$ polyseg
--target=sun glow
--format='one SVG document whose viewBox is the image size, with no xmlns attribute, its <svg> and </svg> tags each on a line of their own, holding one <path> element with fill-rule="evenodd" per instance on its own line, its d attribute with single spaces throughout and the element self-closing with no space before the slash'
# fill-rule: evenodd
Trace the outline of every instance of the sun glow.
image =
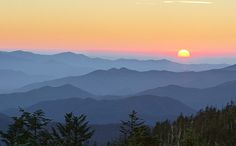
<svg viewBox="0 0 236 146">
<path fill-rule="evenodd" d="M 190 51 L 183 49 L 178 51 L 178 55 L 177 56 L 181 58 L 187 58 L 191 57 Z"/>
</svg>

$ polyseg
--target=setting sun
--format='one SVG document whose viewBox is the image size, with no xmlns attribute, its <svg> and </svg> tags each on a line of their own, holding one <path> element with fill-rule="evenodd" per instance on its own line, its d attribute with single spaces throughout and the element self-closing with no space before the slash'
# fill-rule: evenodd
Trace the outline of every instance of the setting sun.
<svg viewBox="0 0 236 146">
<path fill-rule="evenodd" d="M 185 58 L 190 57 L 191 56 L 190 51 L 183 49 L 181 50 L 179 50 L 178 53 L 178 57 Z"/>
</svg>

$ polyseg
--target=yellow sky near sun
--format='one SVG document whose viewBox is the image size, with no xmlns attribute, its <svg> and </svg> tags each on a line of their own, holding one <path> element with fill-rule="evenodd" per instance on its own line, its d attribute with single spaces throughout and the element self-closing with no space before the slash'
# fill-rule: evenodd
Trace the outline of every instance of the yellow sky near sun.
<svg viewBox="0 0 236 146">
<path fill-rule="evenodd" d="M 17 48 L 49 50 L 58 49 L 70 49 L 73 51 L 78 51 L 82 50 L 91 51 L 128 52 L 132 53 L 161 54 L 174 55 L 179 48 L 186 48 L 199 55 L 218 54 L 229 54 L 236 53 L 236 8 L 236 0 L 201 0 L 211 2 L 213 4 L 187 3 L 179 3 L 166 3 L 162 0 L 0 0 L 0 48 L 12 49 Z M 193 3 L 200 0 L 192 0 Z"/>
</svg>

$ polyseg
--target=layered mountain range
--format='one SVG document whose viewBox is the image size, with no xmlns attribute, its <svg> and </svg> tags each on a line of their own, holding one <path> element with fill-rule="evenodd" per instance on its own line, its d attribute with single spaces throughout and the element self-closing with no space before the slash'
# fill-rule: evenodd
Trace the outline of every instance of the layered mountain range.
<svg viewBox="0 0 236 146">
<path fill-rule="evenodd" d="M 126 118 L 128 114 L 133 110 L 138 111 L 143 119 L 146 119 L 148 123 L 153 124 L 158 120 L 173 119 L 181 113 L 186 115 L 193 114 L 198 110 L 207 106 L 216 106 L 220 108 L 231 101 L 236 101 L 236 65 L 230 66 L 222 64 L 215 65 L 203 64 L 181 64 L 165 60 L 144 60 L 124 59 L 112 60 L 97 58 L 91 58 L 84 55 L 67 52 L 53 55 L 43 55 L 20 51 L 12 52 L 0 52 L 0 89 L 3 91 L 0 95 L 0 112 L 12 116 L 17 115 L 18 108 L 21 107 L 29 111 L 40 109 L 44 110 L 47 116 L 56 121 L 62 121 L 63 115 L 68 112 L 73 112 L 77 114 L 85 113 L 93 124 L 104 124 L 117 123 Z M 7 116 L 2 115 L 0 121 L 6 121 Z"/>
<path fill-rule="evenodd" d="M 112 68 L 121 68 L 123 67 L 139 71 L 158 70 L 165 70 L 178 72 L 185 71 L 199 71 L 220 68 L 226 67 L 228 64 L 182 64 L 163 59 L 159 60 L 148 60 L 126 59 L 120 59 L 112 60 L 100 58 L 93 58 L 86 56 L 82 54 L 78 54 L 70 52 L 65 52 L 57 54 L 50 55 L 31 53 L 32 52 L 19 51 L 5 52 L 1 51 L 0 54 L 0 79 L 2 80 L 7 78 L 8 82 L 0 82 L 0 92 L 8 91 L 35 82 L 48 80 L 65 77 L 72 76 L 76 76 L 83 75 L 96 70 L 102 69 L 106 70 Z"/>
<path fill-rule="evenodd" d="M 100 95 L 105 95 L 109 94 L 116 95 L 129 95 L 146 90 L 153 88 L 166 86 L 171 85 L 176 85 L 185 87 L 196 88 L 206 88 L 213 87 L 220 84 L 230 81 L 236 80 L 236 72 L 232 66 L 226 68 L 197 72 L 181 72 L 159 71 L 154 70 L 148 71 L 143 71 L 143 72 L 132 70 L 125 68 L 116 69 L 116 68 L 111 69 L 107 70 L 99 70 L 89 73 L 85 75 L 77 76 L 72 76 L 44 82 L 35 83 L 25 86 L 17 91 L 27 91 L 45 86 L 60 86 L 66 84 L 70 84 L 77 87 L 87 91 L 93 94 Z"/>
</svg>

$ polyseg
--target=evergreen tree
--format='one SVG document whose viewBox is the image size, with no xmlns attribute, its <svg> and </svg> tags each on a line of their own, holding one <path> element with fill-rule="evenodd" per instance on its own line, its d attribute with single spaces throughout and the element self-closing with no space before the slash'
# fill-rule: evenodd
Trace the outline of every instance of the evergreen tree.
<svg viewBox="0 0 236 146">
<path fill-rule="evenodd" d="M 148 146 L 152 141 L 149 128 L 145 125 L 144 126 L 144 121 L 140 119 L 137 115 L 137 112 L 133 111 L 132 112 L 129 116 L 129 120 L 127 121 L 122 121 L 122 123 L 120 131 L 122 133 L 123 137 L 123 143 L 124 145 L 133 146 Z"/>
<path fill-rule="evenodd" d="M 13 117 L 13 122 L 9 127 L 6 133 L 2 132 L 0 132 L 1 137 L 3 142 L 10 146 L 17 146 L 21 145 L 28 146 L 26 145 L 33 146 L 31 145 L 37 146 L 41 145 L 41 140 L 44 135 L 41 135 L 42 132 L 47 130 L 45 128 L 50 120 L 44 117 L 44 113 L 40 110 L 37 111 L 31 114 L 32 113 L 27 112 L 22 109 L 20 109 L 21 116 L 19 117 Z"/>
<path fill-rule="evenodd" d="M 163 122 L 157 122 L 155 128 L 154 126 L 153 133 L 154 137 L 156 140 L 156 145 L 159 146 L 167 145 L 171 144 L 171 137 L 172 133 L 171 135 L 173 128 L 172 130 L 172 126 L 170 122 L 170 121 L 167 120 Z"/>
<path fill-rule="evenodd" d="M 74 113 L 70 113 L 65 115 L 65 124 L 58 123 L 55 129 L 54 127 L 53 130 L 54 143 L 58 145 L 59 146 L 83 146 L 92 136 L 94 132 L 88 125 L 88 123 L 86 120 L 86 116 L 84 115 L 82 115 L 78 117 L 73 114 Z"/>
<path fill-rule="evenodd" d="M 47 127 L 46 127 L 50 121 L 48 118 L 45 118 L 45 115 L 43 111 L 42 110 L 38 110 L 32 113 L 32 114 L 21 109 L 22 115 L 24 118 L 26 122 L 25 121 L 25 126 L 28 132 L 30 132 L 30 135 L 29 140 L 32 145 L 37 146 L 41 145 L 41 140 L 44 139 L 45 141 L 45 132 Z"/>
<path fill-rule="evenodd" d="M 28 140 L 30 136 L 30 134 L 25 128 L 25 121 L 23 116 L 19 117 L 13 117 L 13 123 L 9 125 L 9 127 L 6 133 L 0 131 L 0 136 L 2 137 L 2 141 L 8 146 L 16 146 L 25 145 L 29 145 Z"/>
</svg>

